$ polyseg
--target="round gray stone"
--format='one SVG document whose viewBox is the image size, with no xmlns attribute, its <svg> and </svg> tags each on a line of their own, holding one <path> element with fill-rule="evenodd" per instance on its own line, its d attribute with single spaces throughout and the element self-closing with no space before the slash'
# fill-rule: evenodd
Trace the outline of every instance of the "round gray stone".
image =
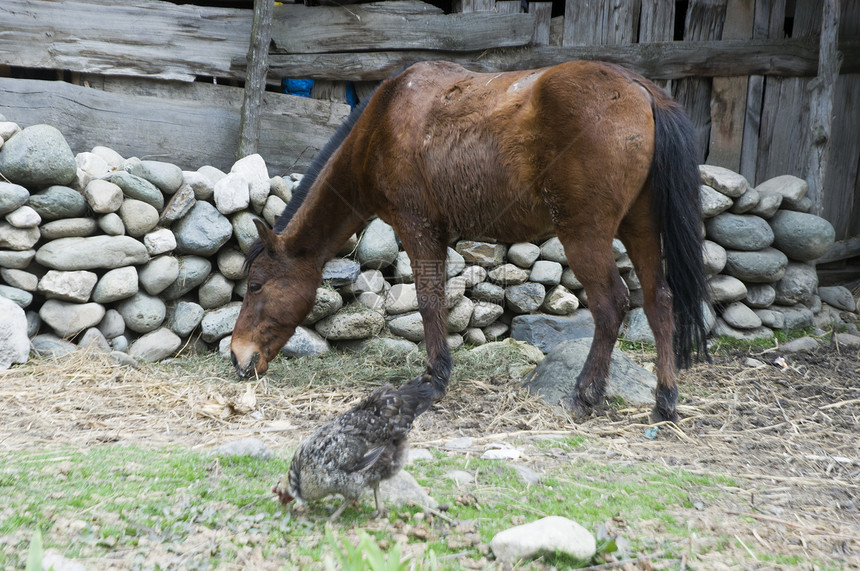
<svg viewBox="0 0 860 571">
<path fill-rule="evenodd" d="M 38 227 L 24 228 L 17 228 L 5 222 L 0 222 L 0 248 L 22 251 L 29 250 L 38 242 L 41 235 L 40 231 Z"/>
<path fill-rule="evenodd" d="M 774 234 L 767 222 L 758 216 L 750 215 L 738 215 L 730 213 L 723 213 L 706 221 L 707 238 L 729 249 L 748 251 L 761 249 L 770 246 L 774 240 Z"/>
<path fill-rule="evenodd" d="M 0 315 L 4 315 L 0 322 L 0 370 L 8 369 L 11 365 L 28 362 L 30 349 L 30 341 L 28 335 L 28 321 L 24 310 L 12 301 L 0 296 Z"/>
<path fill-rule="evenodd" d="M 296 358 L 301 357 L 314 357 L 328 352 L 330 348 L 328 341 L 323 337 L 314 331 L 302 326 L 298 326 L 291 337 L 281 350 L 281 353 L 287 356 Z"/>
<path fill-rule="evenodd" d="M 93 212 L 100 214 L 115 212 L 119 209 L 123 201 L 123 196 L 122 189 L 118 186 L 110 181 L 97 179 L 90 182 L 84 190 L 83 195 Z"/>
<path fill-rule="evenodd" d="M 449 310 L 447 320 L 447 329 L 448 333 L 459 333 L 464 331 L 469 326 L 475 304 L 468 297 L 463 297 Z"/>
<path fill-rule="evenodd" d="M 463 279 L 466 288 L 471 288 L 486 280 L 488 274 L 487 270 L 479 266 L 469 266 L 462 271 L 459 277 Z"/>
<path fill-rule="evenodd" d="M 735 277 L 724 275 L 718 275 L 708 279 L 711 296 L 711 300 L 715 303 L 728 303 L 741 300 L 745 298 L 747 294 L 747 289 L 744 283 Z"/>
<path fill-rule="evenodd" d="M 814 315 L 811 310 L 800 304 L 792 306 L 784 306 L 775 304 L 768 309 L 781 313 L 784 319 L 784 329 L 791 330 L 810 327 L 814 324 Z"/>
<path fill-rule="evenodd" d="M 759 196 L 759 203 L 748 212 L 769 220 L 778 210 L 781 205 L 783 197 L 779 192 L 757 189 Z"/>
<path fill-rule="evenodd" d="M 95 234 L 98 228 L 97 220 L 91 218 L 66 218 L 45 223 L 40 227 L 41 237 L 44 240 L 52 240 L 60 238 L 73 237 L 85 237 Z"/>
<path fill-rule="evenodd" d="M 826 219 L 810 214 L 785 210 L 780 210 L 769 220 L 774 236 L 774 246 L 783 252 L 791 259 L 801 261 L 811 261 L 823 255 L 835 241 L 835 229 Z"/>
<path fill-rule="evenodd" d="M 852 312 L 857 311 L 857 304 L 851 291 L 847 288 L 843 286 L 827 286 L 818 288 L 818 293 L 822 301 L 832 306 L 845 311 Z"/>
<path fill-rule="evenodd" d="M 110 236 L 120 236 L 125 234 L 125 228 L 121 218 L 115 213 L 109 213 L 98 218 L 98 226 L 104 233 Z"/>
<path fill-rule="evenodd" d="M 74 352 L 78 349 L 75 344 L 64 340 L 53 334 L 47 333 L 34 336 L 30 341 L 33 350 L 37 355 L 57 358 Z"/>
<path fill-rule="evenodd" d="M 175 193 L 181 186 L 183 182 L 183 175 L 181 169 L 177 166 L 166 162 L 146 160 L 143 160 L 129 167 L 128 172 L 149 181 L 163 192 L 169 194 Z"/>
<path fill-rule="evenodd" d="M 113 339 L 124 334 L 126 329 L 124 320 L 119 312 L 115 309 L 111 308 L 106 311 L 104 317 L 97 325 L 98 328 L 107 340 Z"/>
<path fill-rule="evenodd" d="M 241 307 L 241 302 L 233 302 L 216 309 L 210 310 L 206 312 L 201 322 L 201 337 L 205 343 L 214 343 L 231 334 L 237 320 Z"/>
<path fill-rule="evenodd" d="M 541 250 L 540 258 L 544 260 L 554 261 L 563 265 L 564 266 L 569 266 L 568 261 L 562 244 L 558 237 L 553 237 L 543 243 L 540 248 Z"/>
<path fill-rule="evenodd" d="M 711 275 L 718 274 L 724 270 L 727 258 L 727 254 L 725 248 L 710 240 L 703 240 L 703 258 L 706 274 Z"/>
<path fill-rule="evenodd" d="M 744 193 L 744 194 L 734 200 L 734 203 L 731 208 L 731 212 L 737 214 L 743 214 L 751 211 L 757 206 L 760 200 L 760 194 L 756 189 L 749 187 Z"/>
<path fill-rule="evenodd" d="M 385 325 L 385 320 L 381 313 L 371 310 L 360 304 L 354 304 L 335 314 L 324 318 L 317 322 L 314 327 L 318 333 L 328 340 L 340 340 L 363 339 L 377 335 Z"/>
<path fill-rule="evenodd" d="M 119 303 L 116 308 L 123 318 L 128 329 L 138 333 L 148 333 L 160 327 L 166 318 L 166 306 L 160 298 L 149 295 L 143 292 L 139 292 L 133 296 Z"/>
<path fill-rule="evenodd" d="M 389 266 L 395 261 L 399 250 L 396 237 L 393 228 L 382 220 L 377 218 L 370 222 L 360 237 L 356 252 L 356 259 L 363 268 L 381 269 Z"/>
<path fill-rule="evenodd" d="M 770 284 L 747 284 L 747 294 L 744 300 L 747 305 L 752 308 L 766 308 L 774 303 L 776 295 L 775 289 Z"/>
<path fill-rule="evenodd" d="M 477 301 L 474 305 L 472 314 L 469 326 L 473 328 L 480 328 L 487 327 L 501 317 L 505 310 L 499 305 L 485 301 Z"/>
<path fill-rule="evenodd" d="M 707 185 L 701 185 L 699 188 L 700 200 L 703 218 L 710 218 L 719 214 L 727 210 L 732 207 L 733 203 L 731 198 Z"/>
<path fill-rule="evenodd" d="M 80 303 L 89 301 L 92 292 L 98 280 L 98 276 L 92 272 L 80 270 L 76 271 L 65 271 L 49 270 L 39 281 L 37 290 L 47 298 Z"/>
<path fill-rule="evenodd" d="M 164 207 L 164 197 L 161 191 L 149 181 L 125 171 L 118 171 L 110 176 L 110 181 L 120 187 L 125 197 L 145 202 L 155 208 L 160 212 Z"/>
<path fill-rule="evenodd" d="M 176 281 L 179 276 L 180 268 L 179 260 L 171 255 L 156 257 L 139 269 L 139 280 L 140 284 L 147 293 L 154 296 L 161 293 L 172 284 Z"/>
<path fill-rule="evenodd" d="M 204 281 L 211 271 L 211 263 L 205 258 L 197 256 L 183 256 L 178 258 L 179 266 L 179 272 L 176 280 L 160 293 L 164 299 L 170 300 L 177 299 L 182 296 L 191 291 Z"/>
<path fill-rule="evenodd" d="M 198 201 L 184 218 L 174 223 L 172 230 L 176 237 L 177 249 L 180 253 L 193 254 L 200 256 L 210 256 L 217 252 L 230 238 L 233 232 L 233 227 L 228 219 L 223 216 L 214 206 L 204 201 Z"/>
<path fill-rule="evenodd" d="M 447 250 L 446 267 L 446 275 L 448 278 L 456 276 L 462 272 L 466 266 L 465 260 L 462 255 L 452 248 L 448 246 Z"/>
<path fill-rule="evenodd" d="M 396 315 L 414 311 L 418 309 L 418 298 L 415 284 L 396 284 L 388 290 L 385 299 L 385 311 L 390 315 Z"/>
<path fill-rule="evenodd" d="M 43 221 L 48 221 L 63 218 L 79 217 L 85 214 L 87 209 L 87 201 L 80 192 L 66 186 L 54 185 L 30 196 L 29 205 L 39 214 Z"/>
<path fill-rule="evenodd" d="M 507 257 L 509 261 L 522 268 L 526 269 L 531 267 L 540 255 L 541 251 L 540 247 L 530 242 L 514 243 L 508 248 Z"/>
<path fill-rule="evenodd" d="M 84 332 L 78 342 L 78 347 L 82 349 L 90 349 L 107 353 L 111 351 L 110 345 L 101 331 L 95 327 L 91 327 Z"/>
<path fill-rule="evenodd" d="M 26 308 L 33 302 L 33 294 L 22 289 L 0 284 L 0 297 L 6 298 L 12 301 L 22 308 Z"/>
<path fill-rule="evenodd" d="M 0 277 L 7 285 L 30 292 L 36 292 L 39 280 L 38 276 L 32 273 L 23 270 L 0 267 Z"/>
<path fill-rule="evenodd" d="M 247 253 L 254 242 L 258 237 L 257 229 L 253 220 L 261 220 L 257 215 L 247 211 L 242 211 L 233 215 L 231 222 L 234 235 L 242 252 Z"/>
<path fill-rule="evenodd" d="M 215 206 L 220 213 L 226 216 L 247 209 L 250 203 L 250 182 L 243 174 L 231 172 L 215 183 L 213 195 Z"/>
<path fill-rule="evenodd" d="M 541 308 L 545 312 L 556 315 L 567 315 L 571 314 L 579 308 L 579 300 L 575 295 L 562 285 L 558 285 L 548 291 Z"/>
<path fill-rule="evenodd" d="M 569 291 L 580 290 L 583 288 L 583 284 L 576 277 L 573 271 L 569 268 L 565 268 L 562 274 L 561 285 L 565 286 Z"/>
<path fill-rule="evenodd" d="M 40 217 L 37 212 L 30 207 L 25 205 L 20 207 L 5 215 L 5 220 L 12 226 L 18 228 L 30 228 L 38 226 L 42 222 Z"/>
<path fill-rule="evenodd" d="M 16 251 L 10 250 L 0 250 L 0 267 L 18 269 L 23 269 L 27 268 L 34 258 L 36 253 L 35 250 L 29 249 Z"/>
<path fill-rule="evenodd" d="M 55 299 L 47 299 L 39 310 L 39 315 L 43 322 L 53 329 L 58 337 L 67 338 L 99 323 L 105 315 L 105 308 L 100 304 L 92 302 L 83 304 L 66 302 Z"/>
<path fill-rule="evenodd" d="M 238 280 L 243 278 L 247 275 L 244 270 L 245 255 L 240 251 L 234 248 L 223 248 L 218 252 L 217 261 L 217 266 L 220 272 L 227 278 L 233 280 Z"/>
<path fill-rule="evenodd" d="M 507 263 L 496 267 L 488 272 L 488 276 L 489 280 L 496 284 L 503 286 L 510 285 L 519 285 L 524 283 L 530 278 L 530 271 L 519 267 L 511 263 Z"/>
<path fill-rule="evenodd" d="M 721 193 L 732 198 L 737 198 L 743 195 L 749 187 L 748 181 L 741 175 L 723 167 L 711 165 L 700 165 L 699 168 L 702 183 L 711 187 Z"/>
<path fill-rule="evenodd" d="M 742 329 L 755 329 L 762 325 L 761 319 L 748 307 L 743 303 L 739 301 L 728 304 L 723 310 L 721 316 L 726 323 L 735 328 Z"/>
<path fill-rule="evenodd" d="M 655 344 L 655 339 L 644 311 L 642 308 L 635 308 L 628 312 L 625 318 L 625 324 L 623 328 L 623 336 L 626 341 L 637 343 L 647 343 L 653 345 Z"/>
<path fill-rule="evenodd" d="M 189 185 L 192 189 L 197 200 L 210 200 L 214 193 L 214 186 L 215 182 L 208 176 L 198 171 L 183 171 L 183 183 Z"/>
<path fill-rule="evenodd" d="M 757 251 L 728 251 L 724 273 L 733 276 L 746 282 L 757 283 L 770 283 L 778 281 L 783 277 L 789 260 L 781 251 L 771 247 L 767 247 Z"/>
<path fill-rule="evenodd" d="M 334 314 L 343 307 L 343 298 L 338 292 L 332 289 L 323 287 L 319 287 L 316 291 L 315 302 L 303 323 L 306 325 L 312 325 L 321 319 Z"/>
<path fill-rule="evenodd" d="M 384 291 L 386 284 L 384 277 L 381 271 L 372 269 L 361 272 L 354 282 L 344 287 L 341 291 L 347 295 L 352 295 L 356 297 L 365 292 L 372 292 L 380 295 Z"/>
<path fill-rule="evenodd" d="M 388 320 L 388 327 L 391 333 L 417 343 L 424 339 L 424 333 L 423 322 L 420 313 L 416 311 L 409 313 L 400 315 Z"/>
<path fill-rule="evenodd" d="M 542 284 L 530 282 L 525 284 L 509 286 L 505 290 L 505 300 L 509 308 L 517 313 L 530 313 L 537 310 L 544 301 L 546 294 L 546 289 Z"/>
<path fill-rule="evenodd" d="M 35 259 L 40 264 L 49 268 L 61 270 L 72 270 L 102 268 L 110 269 L 124 266 L 145 263 L 150 259 L 143 244 L 133 238 L 126 236 L 94 236 L 81 238 L 63 238 L 49 242 L 37 250 Z"/>
<path fill-rule="evenodd" d="M 462 256 L 467 264 L 472 264 L 487 267 L 493 267 L 503 263 L 507 252 L 507 247 L 502 244 L 498 244 L 467 240 L 459 240 L 455 246 L 455 250 Z"/>
<path fill-rule="evenodd" d="M 206 311 L 197 303 L 185 301 L 179 301 L 171 313 L 168 325 L 173 332 L 182 337 L 187 337 L 201 322 Z"/>
<path fill-rule="evenodd" d="M 806 264 L 792 262 L 788 264 L 784 275 L 781 280 L 775 284 L 776 295 L 775 302 L 782 305 L 791 305 L 809 300 L 816 293 L 818 286 L 818 279 L 816 271 L 814 267 Z"/>
<path fill-rule="evenodd" d="M 0 150 L 0 171 L 8 181 L 27 187 L 39 188 L 54 185 L 68 185 L 75 179 L 77 168 L 74 155 L 61 132 L 52 126 L 39 124 L 25 128 L 4 142 Z"/>
<path fill-rule="evenodd" d="M 806 195 L 808 188 L 806 181 L 798 177 L 791 175 L 782 175 L 770 179 L 759 184 L 756 188 L 760 192 L 775 192 L 782 195 L 782 206 L 789 208 L 795 208 Z"/>
<path fill-rule="evenodd" d="M 25 187 L 4 181 L 0 181 L 0 215 L 5 215 L 12 212 L 25 205 L 28 201 L 30 197 L 30 193 Z"/>
<path fill-rule="evenodd" d="M 501 286 L 488 282 L 482 282 L 477 284 L 472 288 L 471 297 L 475 300 L 486 301 L 500 305 L 504 302 L 505 296 L 505 290 Z"/>
<path fill-rule="evenodd" d="M 131 344 L 128 349 L 129 356 L 136 360 L 143 361 L 156 362 L 172 356 L 178 351 L 182 344 L 182 340 L 173 332 L 169 328 L 161 327 L 142 336 Z"/>
<path fill-rule="evenodd" d="M 274 227 L 278 218 L 283 212 L 287 204 L 279 197 L 274 195 L 267 196 L 267 198 L 261 214 L 263 218 L 268 224 L 270 227 Z"/>
<path fill-rule="evenodd" d="M 533 264 L 529 278 L 529 281 L 536 282 L 548 286 L 555 286 L 560 284 L 563 268 L 562 264 L 553 261 L 545 260 L 539 260 Z"/>
<path fill-rule="evenodd" d="M 107 271 L 98 281 L 92 295 L 93 301 L 101 303 L 109 303 L 133 296 L 138 293 L 138 271 L 133 265 Z"/>
<path fill-rule="evenodd" d="M 222 306 L 230 302 L 232 298 L 234 283 L 226 278 L 218 272 L 211 274 L 200 286 L 198 290 L 198 299 L 201 306 L 205 309 L 210 309 Z"/>
</svg>

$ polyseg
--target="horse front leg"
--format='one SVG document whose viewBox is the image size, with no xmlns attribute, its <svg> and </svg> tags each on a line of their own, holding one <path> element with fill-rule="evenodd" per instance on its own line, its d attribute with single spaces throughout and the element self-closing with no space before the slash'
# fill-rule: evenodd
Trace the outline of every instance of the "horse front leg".
<svg viewBox="0 0 860 571">
<path fill-rule="evenodd" d="M 422 401 L 420 412 L 442 399 L 445 394 L 451 374 L 452 366 L 450 352 L 447 342 L 447 309 L 445 287 L 445 265 L 447 253 L 445 241 L 427 240 L 420 244 L 413 240 L 401 238 L 410 257 L 418 300 L 419 310 L 422 317 L 428 361 L 425 373 L 413 380 L 421 384 L 421 395 Z"/>
</svg>

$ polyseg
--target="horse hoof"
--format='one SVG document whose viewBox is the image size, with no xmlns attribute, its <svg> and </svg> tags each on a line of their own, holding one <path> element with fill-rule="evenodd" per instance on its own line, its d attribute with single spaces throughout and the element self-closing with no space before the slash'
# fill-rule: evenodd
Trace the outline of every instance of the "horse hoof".
<svg viewBox="0 0 860 571">
<path fill-rule="evenodd" d="M 569 395 L 562 398 L 561 401 L 562 406 L 570 413 L 574 421 L 578 423 L 583 422 L 591 415 L 592 410 L 590 406 L 576 395 Z"/>
<path fill-rule="evenodd" d="M 671 410 L 661 409 L 656 407 L 652 410 L 651 417 L 651 422 L 656 423 L 670 421 L 676 424 L 678 424 L 680 420 L 679 416 L 675 410 Z"/>
</svg>

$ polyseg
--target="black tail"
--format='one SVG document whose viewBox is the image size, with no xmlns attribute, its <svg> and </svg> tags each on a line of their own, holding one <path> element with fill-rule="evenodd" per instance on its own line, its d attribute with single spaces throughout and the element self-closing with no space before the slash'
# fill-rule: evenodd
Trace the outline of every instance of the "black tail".
<svg viewBox="0 0 860 571">
<path fill-rule="evenodd" d="M 674 347 L 678 366 L 687 367 L 691 365 L 693 348 L 697 348 L 697 357 L 710 360 L 705 342 L 707 333 L 702 302 L 710 302 L 702 252 L 701 207 L 699 194 L 700 178 L 695 151 L 696 145 L 692 124 L 680 106 L 664 96 L 655 95 L 653 109 L 655 124 L 655 152 L 651 171 L 654 211 L 659 225 L 666 264 L 666 276 L 673 298 L 675 329 Z"/>
</svg>

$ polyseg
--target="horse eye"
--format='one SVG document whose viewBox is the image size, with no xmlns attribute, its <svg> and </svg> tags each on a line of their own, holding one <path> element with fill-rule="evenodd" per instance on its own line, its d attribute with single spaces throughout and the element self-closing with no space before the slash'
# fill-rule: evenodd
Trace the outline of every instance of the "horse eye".
<svg viewBox="0 0 860 571">
<path fill-rule="evenodd" d="M 248 286 L 248 291 L 252 293 L 255 293 L 261 290 L 262 286 L 262 284 L 258 283 L 254 282 L 256 283 L 250 283 Z"/>
</svg>

